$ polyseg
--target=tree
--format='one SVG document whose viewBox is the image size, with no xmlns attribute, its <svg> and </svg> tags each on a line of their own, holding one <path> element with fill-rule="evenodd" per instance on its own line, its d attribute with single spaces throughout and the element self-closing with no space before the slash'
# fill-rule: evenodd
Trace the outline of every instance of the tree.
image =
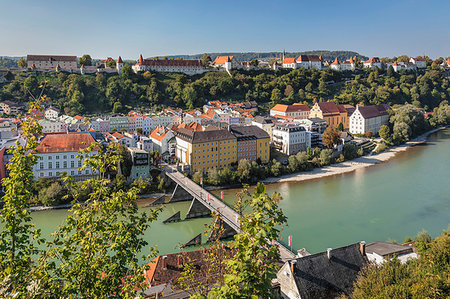
<svg viewBox="0 0 450 299">
<path fill-rule="evenodd" d="M 272 90 L 271 99 L 270 97 L 273 106 L 274 105 L 275 105 L 281 101 L 282 97 L 281 91 L 279 89 L 275 88 Z"/>
<path fill-rule="evenodd" d="M 289 169 L 292 173 L 297 171 L 299 168 L 299 163 L 295 155 L 294 156 L 290 156 L 288 159 L 288 167 Z"/>
<path fill-rule="evenodd" d="M 126 79 L 131 79 L 133 77 L 134 73 L 130 65 L 126 64 L 121 68 L 120 73 L 121 71 L 121 76 Z"/>
<path fill-rule="evenodd" d="M 343 152 L 344 158 L 345 160 L 349 160 L 357 158 L 359 156 L 358 153 L 358 148 L 356 145 L 349 143 L 345 143 L 343 146 Z"/>
<path fill-rule="evenodd" d="M 117 101 L 118 102 L 115 102 L 113 106 L 113 111 L 111 112 L 115 113 L 118 113 L 122 111 L 123 109 L 123 108 L 121 103 Z"/>
<path fill-rule="evenodd" d="M 79 64 L 82 65 L 87 66 L 91 66 L 92 64 L 92 59 L 90 55 L 89 54 L 85 54 L 80 58 L 79 59 Z"/>
<path fill-rule="evenodd" d="M 240 178 L 241 182 L 247 182 L 251 179 L 250 174 L 251 176 L 251 166 L 250 162 L 246 159 L 241 159 L 240 161 L 239 159 L 237 171 Z"/>
<path fill-rule="evenodd" d="M 332 155 L 333 151 L 330 149 L 325 149 L 321 151 L 320 156 L 321 165 L 324 166 L 331 164 Z"/>
<path fill-rule="evenodd" d="M 341 132 L 345 131 L 344 130 L 344 127 L 342 123 L 340 122 L 338 125 L 337 130 Z"/>
<path fill-rule="evenodd" d="M 378 132 L 380 137 L 386 140 L 386 139 L 390 137 L 390 130 L 388 126 L 386 125 L 382 125 L 380 128 L 379 132 Z"/>
<path fill-rule="evenodd" d="M 113 60 L 109 60 L 106 64 L 107 67 L 111 68 L 115 68 L 116 66 L 116 62 Z"/>
<path fill-rule="evenodd" d="M 39 194 L 39 201 L 43 204 L 49 206 L 55 205 L 59 203 L 63 195 L 63 188 L 59 182 L 53 182 L 51 185 L 46 188 L 40 189 Z"/>
<path fill-rule="evenodd" d="M 130 176 L 133 164 L 131 155 L 127 148 L 123 145 L 122 144 L 118 144 L 118 154 L 120 158 L 120 166 L 121 172 L 126 178 Z"/>
<path fill-rule="evenodd" d="M 83 204 L 76 203 L 70 210 L 70 214 L 65 223 L 55 233 L 48 259 L 54 259 L 53 291 L 63 297 L 70 297 L 74 294 L 82 298 L 95 298 L 108 296 L 125 297 L 134 297 L 136 293 L 135 287 L 144 287 L 144 278 L 145 262 L 154 257 L 156 250 L 151 248 L 152 254 L 139 261 L 138 256 L 140 252 L 147 244 L 142 235 L 156 218 L 160 210 L 152 210 L 140 213 L 135 201 L 139 198 L 140 187 L 132 187 L 128 191 L 120 190 L 116 191 L 109 187 L 108 172 L 117 170 L 117 166 L 121 159 L 117 143 L 111 143 L 104 150 L 99 143 L 93 143 L 88 148 L 81 150 L 78 158 L 84 158 L 81 170 L 88 168 L 95 170 L 93 177 L 82 182 L 83 187 L 91 188 L 87 201 Z M 69 185 L 74 181 L 66 175 L 63 180 Z"/>
<path fill-rule="evenodd" d="M 282 174 L 282 165 L 281 163 L 274 160 L 274 162 L 271 167 L 270 170 L 273 176 L 277 177 Z"/>
<path fill-rule="evenodd" d="M 268 298 L 272 295 L 271 280 L 276 277 L 277 267 L 273 262 L 279 260 L 279 253 L 277 245 L 271 245 L 271 241 L 279 239 L 280 233 L 279 227 L 285 225 L 287 220 L 280 208 L 278 207 L 278 203 L 282 198 L 279 193 L 274 193 L 271 197 L 267 194 L 264 184 L 258 183 L 253 194 L 250 194 L 246 187 L 238 196 L 238 200 L 236 206 L 236 210 L 241 211 L 247 206 L 251 209 L 249 213 L 240 215 L 239 222 L 241 225 L 242 232 L 234 236 L 234 240 L 230 241 L 228 245 L 234 253 L 230 258 L 225 261 L 226 267 L 224 278 L 224 284 L 220 287 L 211 291 L 208 297 L 219 298 Z"/>
<path fill-rule="evenodd" d="M 258 59 L 254 59 L 251 61 L 251 65 L 255 67 L 257 67 L 259 64 L 259 60 Z"/>
<path fill-rule="evenodd" d="M 18 67 L 23 69 L 27 67 L 27 61 L 23 58 L 25 57 L 21 57 L 17 62 Z"/>
<path fill-rule="evenodd" d="M 333 148 L 336 145 L 340 143 L 340 137 L 339 133 L 334 127 L 330 126 L 328 127 L 327 127 L 322 136 L 322 139 L 323 145 L 329 148 Z"/>
<path fill-rule="evenodd" d="M 209 66 L 210 60 L 211 62 L 211 57 L 210 57 L 205 53 L 204 53 L 201 58 L 201 60 L 203 67 L 205 67 Z"/>
</svg>

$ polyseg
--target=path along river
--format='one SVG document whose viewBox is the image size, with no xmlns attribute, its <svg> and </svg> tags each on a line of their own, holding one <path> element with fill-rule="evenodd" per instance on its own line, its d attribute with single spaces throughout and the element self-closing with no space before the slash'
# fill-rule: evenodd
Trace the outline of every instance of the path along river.
<svg viewBox="0 0 450 299">
<path fill-rule="evenodd" d="M 413 147 L 404 152 L 398 153 L 393 159 L 375 166 L 359 169 L 353 172 L 309 181 L 271 184 L 267 186 L 268 193 L 280 192 L 283 197 L 280 206 L 288 218 L 288 226 L 282 230 L 283 243 L 287 243 L 287 236 L 293 235 L 293 250 L 304 247 L 313 253 L 359 241 L 392 240 L 403 241 L 406 236 L 413 236 L 424 228 L 434 237 L 449 226 L 450 220 L 450 128 L 430 135 L 426 144 Z M 211 222 L 211 218 L 196 219 L 177 223 L 163 224 L 162 221 L 179 210 L 183 218 L 189 207 L 190 202 L 167 204 L 159 219 L 144 236 L 150 245 L 156 244 L 161 254 L 180 251 L 178 246 L 204 231 L 204 225 Z M 57 226 L 63 222 L 68 213 L 66 210 L 48 210 L 32 213 L 35 225 L 43 230 L 44 236 L 48 236 Z M 233 204 L 237 190 L 224 190 L 225 202 Z M 220 190 L 214 193 L 220 198 Z"/>
</svg>

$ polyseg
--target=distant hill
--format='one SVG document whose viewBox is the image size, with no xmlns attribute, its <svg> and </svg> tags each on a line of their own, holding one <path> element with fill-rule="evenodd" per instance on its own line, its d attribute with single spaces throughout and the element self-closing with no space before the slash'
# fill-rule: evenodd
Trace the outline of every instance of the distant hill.
<svg viewBox="0 0 450 299">
<path fill-rule="evenodd" d="M 351 57 L 356 56 L 364 60 L 368 60 L 368 57 L 353 51 L 338 51 L 316 50 L 311 51 L 297 52 L 286 52 L 285 57 L 297 57 L 302 54 L 322 55 L 323 59 L 328 60 L 334 60 L 336 57 L 340 60 L 345 60 Z M 236 59 L 240 61 L 250 61 L 254 59 L 258 59 L 265 60 L 269 61 L 276 58 L 280 58 L 283 52 L 249 52 L 245 53 L 237 52 L 224 52 L 222 53 L 206 53 L 214 60 L 218 56 L 235 56 Z M 203 54 L 187 55 L 180 55 L 166 56 L 169 58 L 198 59 L 200 59 Z"/>
</svg>

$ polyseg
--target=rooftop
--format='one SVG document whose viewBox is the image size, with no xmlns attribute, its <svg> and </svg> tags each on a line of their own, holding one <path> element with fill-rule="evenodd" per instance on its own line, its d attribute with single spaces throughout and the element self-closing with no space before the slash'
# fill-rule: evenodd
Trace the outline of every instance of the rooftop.
<svg viewBox="0 0 450 299">
<path fill-rule="evenodd" d="M 78 152 L 79 150 L 87 148 L 91 143 L 95 141 L 91 134 L 87 133 L 82 134 L 49 134 L 45 136 L 37 147 L 37 151 L 41 153 L 47 153 L 70 152 Z"/>
</svg>

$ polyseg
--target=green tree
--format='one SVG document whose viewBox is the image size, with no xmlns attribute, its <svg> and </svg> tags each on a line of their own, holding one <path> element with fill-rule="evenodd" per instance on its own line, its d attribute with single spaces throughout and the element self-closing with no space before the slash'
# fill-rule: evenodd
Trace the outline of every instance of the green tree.
<svg viewBox="0 0 450 299">
<path fill-rule="evenodd" d="M 239 159 L 237 171 L 240 178 L 241 182 L 248 182 L 251 178 L 251 166 L 250 162 L 246 159 L 241 159 L 240 161 Z"/>
<path fill-rule="evenodd" d="M 345 131 L 344 130 L 344 127 L 342 123 L 340 122 L 337 127 L 337 130 L 341 132 Z"/>
<path fill-rule="evenodd" d="M 327 127 L 322 136 L 322 139 L 323 145 L 329 148 L 333 148 L 336 145 L 340 143 L 340 136 L 338 131 L 332 126 L 328 126 L 330 127 Z"/>
<path fill-rule="evenodd" d="M 133 164 L 131 155 L 127 148 L 123 145 L 122 144 L 118 144 L 118 153 L 120 157 L 120 168 L 122 173 L 126 178 L 130 176 Z"/>
<path fill-rule="evenodd" d="M 282 98 L 282 94 L 280 90 L 278 88 L 274 88 L 272 91 L 271 97 L 270 99 L 272 103 L 272 105 L 275 105 L 280 102 Z"/>
<path fill-rule="evenodd" d="M 259 60 L 258 59 L 254 59 L 251 61 L 251 65 L 255 67 L 257 67 L 259 64 Z"/>
<path fill-rule="evenodd" d="M 113 111 L 111 112 L 116 113 L 120 113 L 123 109 L 122 104 L 119 102 L 115 102 L 113 106 Z"/>
<path fill-rule="evenodd" d="M 79 64 L 82 65 L 87 66 L 91 66 L 92 64 L 92 59 L 90 55 L 89 54 L 85 54 L 80 58 L 79 59 Z"/>
<path fill-rule="evenodd" d="M 132 79 L 134 74 L 134 73 L 130 65 L 126 64 L 121 68 L 121 76 L 126 79 Z"/>
<path fill-rule="evenodd" d="M 325 149 L 321 151 L 320 156 L 321 165 L 324 166 L 331 164 L 332 155 L 333 151 L 330 149 Z"/>
<path fill-rule="evenodd" d="M 386 139 L 390 137 L 390 130 L 388 126 L 386 125 L 382 125 L 380 128 L 379 132 L 378 132 L 380 137 L 386 140 Z"/>
<path fill-rule="evenodd" d="M 295 155 L 294 156 L 290 156 L 288 159 L 288 168 L 292 173 L 297 171 L 299 168 L 299 163 Z"/>
<path fill-rule="evenodd" d="M 108 173 L 116 170 L 121 159 L 117 143 L 111 143 L 103 150 L 99 143 L 93 143 L 88 148 L 81 150 L 78 158 L 84 158 L 81 170 L 89 168 L 95 170 L 93 177 L 82 182 L 83 187 L 92 189 L 85 204 L 75 204 L 70 211 L 70 215 L 54 235 L 49 258 L 56 260 L 53 279 L 54 285 L 53 293 L 58 294 L 62 297 L 71 297 L 75 294 L 82 298 L 96 298 L 109 296 L 133 298 L 136 293 L 135 287 L 144 287 L 144 277 L 143 273 L 147 266 L 140 266 L 156 254 L 156 250 L 150 247 L 152 254 L 139 261 L 138 256 L 142 249 L 149 244 L 144 240 L 143 234 L 157 217 L 159 210 L 152 210 L 140 213 L 135 201 L 139 198 L 140 187 L 133 187 L 126 191 L 122 190 L 114 191 L 109 185 Z M 63 180 L 70 185 L 73 180 L 67 176 Z"/>
<path fill-rule="evenodd" d="M 106 64 L 107 67 L 111 68 L 115 68 L 116 66 L 116 62 L 113 60 L 109 60 Z"/>
<path fill-rule="evenodd" d="M 238 196 L 238 201 L 236 207 L 237 211 L 242 211 L 244 207 L 248 206 L 251 210 L 250 212 L 240 216 L 239 220 L 242 232 L 234 236 L 234 240 L 229 242 L 228 245 L 234 253 L 231 257 L 225 261 L 227 267 L 224 276 L 224 284 L 220 287 L 212 291 L 208 296 L 218 298 L 269 298 L 272 294 L 271 280 L 276 277 L 278 268 L 273 261 L 279 260 L 279 253 L 277 245 L 271 245 L 271 240 L 277 240 L 280 236 L 280 227 L 286 224 L 287 219 L 281 210 L 277 205 L 282 198 L 279 193 L 274 193 L 271 197 L 267 194 L 264 184 L 258 183 L 253 194 L 250 194 L 246 187 Z"/>
<path fill-rule="evenodd" d="M 282 174 L 282 165 L 281 163 L 274 160 L 274 162 L 271 167 L 270 170 L 273 176 L 277 177 Z"/>
<path fill-rule="evenodd" d="M 21 57 L 17 62 L 18 67 L 24 69 L 22 68 L 26 68 L 27 66 L 27 61 L 23 58 L 25 57 Z"/>
<path fill-rule="evenodd" d="M 211 57 L 208 56 L 207 53 L 204 53 L 201 58 L 201 60 L 203 67 L 205 67 L 209 66 L 210 60 L 211 62 Z"/>
<path fill-rule="evenodd" d="M 46 188 L 41 189 L 39 192 L 39 201 L 43 204 L 49 206 L 59 204 L 61 200 L 63 195 L 64 195 L 63 188 L 59 182 L 53 182 L 51 185 Z"/>
</svg>

